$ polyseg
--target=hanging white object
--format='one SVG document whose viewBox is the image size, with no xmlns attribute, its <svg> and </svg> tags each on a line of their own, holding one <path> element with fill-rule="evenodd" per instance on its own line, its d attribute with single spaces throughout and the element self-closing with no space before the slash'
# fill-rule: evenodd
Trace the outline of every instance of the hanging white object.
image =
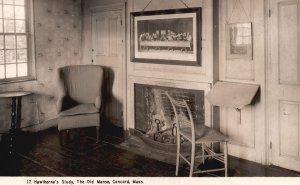
<svg viewBox="0 0 300 185">
<path fill-rule="evenodd" d="M 251 104 L 253 99 L 257 92 L 259 88 L 259 85 L 247 84 L 228 82 L 217 82 L 206 96 L 211 105 L 227 107 L 238 109 L 242 109 L 245 106 Z"/>
</svg>

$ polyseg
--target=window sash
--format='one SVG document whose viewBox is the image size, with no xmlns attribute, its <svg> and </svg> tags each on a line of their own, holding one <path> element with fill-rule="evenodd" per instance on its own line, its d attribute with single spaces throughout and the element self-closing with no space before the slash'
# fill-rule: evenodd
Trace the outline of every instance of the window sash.
<svg viewBox="0 0 300 185">
<path fill-rule="evenodd" d="M 25 0 L 25 6 L 24 4 L 25 12 L 25 19 L 15 19 L 15 13 L 14 15 L 14 19 L 9 19 L 14 21 L 14 32 L 16 32 L 16 21 L 20 20 L 24 20 L 25 22 L 25 33 L 5 33 L 4 26 L 4 21 L 1 26 L 3 26 L 3 32 L 0 33 L 0 37 L 3 37 L 4 41 L 4 45 L 3 49 L 0 50 L 4 52 L 4 63 L 0 64 L 1 65 L 10 65 L 5 61 L 5 51 L 10 49 L 5 48 L 5 36 L 10 36 L 10 35 L 18 37 L 19 36 L 26 36 L 26 40 L 27 44 L 25 49 L 27 50 L 27 55 L 26 53 L 27 61 L 28 62 L 18 62 L 17 60 L 18 56 L 17 55 L 18 50 L 22 50 L 17 48 L 17 38 L 15 41 L 15 48 L 11 50 L 16 50 L 16 60 L 13 64 L 17 65 L 23 63 L 23 64 L 27 63 L 27 76 L 21 77 L 16 77 L 0 79 L 0 84 L 3 83 L 7 83 L 23 81 L 32 80 L 36 79 L 35 66 L 35 56 L 34 35 L 33 37 L 34 30 L 33 9 L 33 0 Z M 3 10 L 2 12 L 2 16 L 1 20 L 5 21 L 3 14 Z M 17 72 L 18 74 L 18 68 L 17 70 L 16 68 Z M 19 5 L 14 5 L 17 6 Z"/>
</svg>

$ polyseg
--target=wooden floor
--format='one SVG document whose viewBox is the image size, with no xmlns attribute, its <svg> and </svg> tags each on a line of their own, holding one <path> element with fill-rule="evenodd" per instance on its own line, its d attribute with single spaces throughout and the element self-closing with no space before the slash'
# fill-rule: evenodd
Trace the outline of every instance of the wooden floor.
<svg viewBox="0 0 300 185">
<path fill-rule="evenodd" d="M 174 177 L 175 165 L 152 159 L 144 156 L 140 153 L 138 154 L 133 151 L 127 150 L 119 145 L 125 140 L 123 134 L 122 130 L 111 126 L 104 126 L 102 129 L 102 135 L 101 142 L 97 143 L 95 142 L 93 129 L 82 129 L 74 130 L 69 134 L 69 138 L 65 138 L 66 145 L 60 146 L 57 128 L 53 128 L 37 133 L 18 133 L 14 155 L 8 155 L 7 151 L 9 137 L 3 136 L 0 146 L 0 175 L 3 176 L 101 176 L 103 177 L 108 176 L 112 177 L 125 176 L 134 177 L 138 176 L 145 177 Z M 229 157 L 229 176 L 234 177 L 291 177 L 300 176 L 300 173 L 295 172 L 272 166 L 263 166 L 258 164 L 233 157 Z M 189 174 L 184 165 L 180 170 L 180 176 L 186 176 Z M 207 174 L 203 176 L 211 176 L 211 174 Z"/>
</svg>

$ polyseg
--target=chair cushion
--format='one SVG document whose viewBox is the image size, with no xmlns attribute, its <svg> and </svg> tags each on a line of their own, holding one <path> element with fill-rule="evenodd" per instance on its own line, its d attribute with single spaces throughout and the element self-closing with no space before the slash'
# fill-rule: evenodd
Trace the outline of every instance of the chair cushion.
<svg viewBox="0 0 300 185">
<path fill-rule="evenodd" d="M 76 106 L 61 112 L 60 115 L 61 116 L 69 116 L 83 114 L 89 114 L 98 113 L 99 111 L 100 110 L 96 108 L 94 104 L 90 103 L 91 104 L 80 104 Z"/>
<path fill-rule="evenodd" d="M 220 132 L 214 129 L 201 124 L 195 124 L 195 137 L 196 143 L 207 142 L 213 142 L 226 141 L 228 140 L 227 137 Z M 191 129 L 192 128 L 181 128 L 181 134 L 190 139 L 192 138 Z"/>
<path fill-rule="evenodd" d="M 58 119 L 58 129 L 59 131 L 68 129 L 79 128 L 96 126 L 100 126 L 100 114 L 98 113 L 94 113 L 96 114 L 85 114 L 69 116 L 60 116 Z"/>
</svg>

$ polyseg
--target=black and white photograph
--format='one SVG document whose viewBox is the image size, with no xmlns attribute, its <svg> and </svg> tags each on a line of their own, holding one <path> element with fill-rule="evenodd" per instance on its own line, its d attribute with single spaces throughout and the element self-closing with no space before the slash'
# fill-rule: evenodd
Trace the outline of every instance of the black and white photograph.
<svg viewBox="0 0 300 185">
<path fill-rule="evenodd" d="M 226 53 L 227 59 L 242 59 L 240 58 L 252 60 L 252 27 L 251 23 L 237 23 L 235 24 L 230 24 L 226 25 L 227 36 L 226 45 Z"/>
<path fill-rule="evenodd" d="M 27 185 L 137 185 L 184 185 L 188 184 L 255 185 L 300 185 L 300 179 L 300 33 L 300 2 L 296 0 L 0 0 L 0 184 Z"/>
<path fill-rule="evenodd" d="M 153 62 L 173 64 L 171 63 L 178 64 L 178 60 L 184 65 L 201 65 L 201 48 L 199 40 L 201 40 L 201 8 L 194 8 L 192 9 L 182 9 L 172 10 L 154 11 L 139 13 L 132 13 L 133 19 L 133 24 L 134 60 L 137 61 L 140 59 L 146 62 L 144 59 L 152 60 Z"/>
<path fill-rule="evenodd" d="M 170 52 L 168 53 L 175 52 L 185 54 L 185 53 L 192 54 L 194 53 L 193 44 L 193 36 L 196 36 L 192 33 L 194 32 L 193 27 L 193 18 L 179 18 L 175 19 L 165 19 L 145 20 L 141 20 L 137 21 L 138 52 L 158 52 L 156 53 L 165 52 Z"/>
</svg>

